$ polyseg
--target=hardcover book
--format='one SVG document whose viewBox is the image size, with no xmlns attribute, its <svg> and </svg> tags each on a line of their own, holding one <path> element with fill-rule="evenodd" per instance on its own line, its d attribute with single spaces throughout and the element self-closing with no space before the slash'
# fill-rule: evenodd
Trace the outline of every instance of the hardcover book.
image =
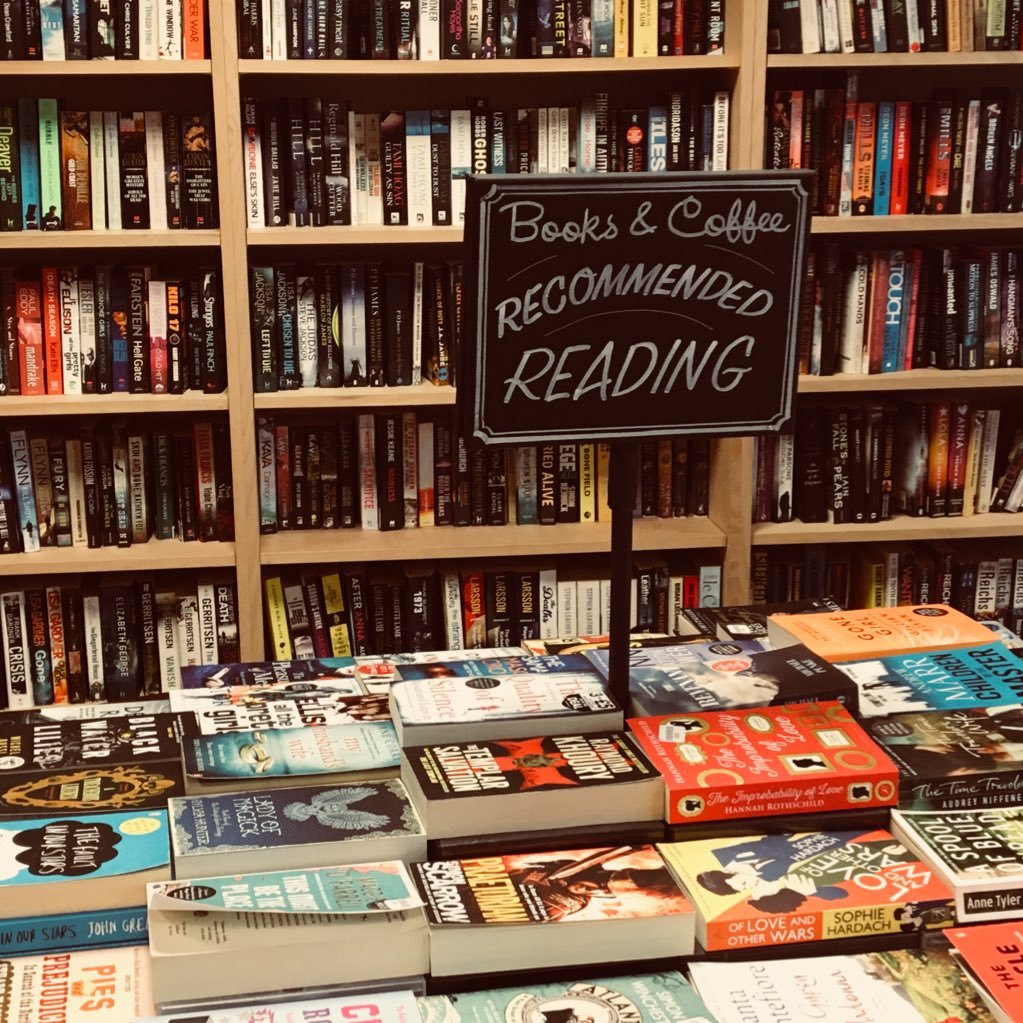
<svg viewBox="0 0 1023 1023">
<path fill-rule="evenodd" d="M 660 819 L 663 807 L 663 782 L 653 765 L 621 732 L 531 738 L 520 740 L 466 742 L 404 748 L 401 775 L 431 839 L 532 830 L 542 825 L 557 829 Z"/>
<path fill-rule="evenodd" d="M 214 873 L 243 873 L 253 869 L 293 869 L 401 858 L 405 863 L 426 857 L 426 835 L 401 781 L 393 780 L 348 785 L 293 788 L 261 792 L 178 798 L 170 801 L 171 838 L 176 878 L 204 877 Z"/>
<path fill-rule="evenodd" d="M 686 955 L 692 953 L 693 910 L 653 846 L 621 846 L 416 863 L 411 868 L 423 898 L 430 927 L 431 975 L 438 976 Z"/>
<path fill-rule="evenodd" d="M 1008 807 L 986 810 L 934 811 L 892 811 L 892 831 L 898 840 L 932 868 L 956 894 L 956 918 L 959 923 L 1015 919 L 1023 913 L 1023 807 Z"/>
<path fill-rule="evenodd" d="M 809 942 L 867 935 L 897 934 L 944 927 L 952 922 L 952 893 L 929 868 L 897 842 L 890 832 L 879 830 L 868 832 L 822 832 L 758 835 L 661 844 L 658 848 L 695 904 L 697 912 L 696 937 L 706 951 Z"/>
<path fill-rule="evenodd" d="M 672 824 L 888 806 L 896 803 L 898 774 L 893 764 L 840 704 L 834 702 L 763 708 L 754 712 L 723 711 L 630 719 L 628 723 L 637 741 L 666 780 L 664 819 Z"/>
</svg>

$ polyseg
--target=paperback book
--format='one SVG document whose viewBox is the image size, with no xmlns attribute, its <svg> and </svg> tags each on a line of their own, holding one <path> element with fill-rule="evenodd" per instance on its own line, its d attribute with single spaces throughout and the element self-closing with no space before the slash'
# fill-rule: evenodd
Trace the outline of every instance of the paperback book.
<svg viewBox="0 0 1023 1023">
<path fill-rule="evenodd" d="M 1012 1023 L 1023 1018 L 1023 988 L 1019 985 L 1015 968 L 1023 952 L 1023 928 L 1018 923 L 1002 922 L 952 929 L 948 934 L 955 956 L 998 1023 Z"/>
<path fill-rule="evenodd" d="M 518 740 L 466 742 L 404 748 L 401 775 L 431 839 L 523 831 L 547 824 L 551 829 L 658 820 L 665 804 L 663 780 L 644 754 L 623 734 L 613 732 L 540 737 Z"/>
<path fill-rule="evenodd" d="M 829 597 L 819 599 L 767 604 L 685 608 L 676 617 L 676 631 L 683 636 L 703 637 L 708 640 L 732 641 L 765 639 L 768 635 L 767 618 L 774 614 L 802 614 L 841 611 L 842 607 Z"/>
<path fill-rule="evenodd" d="M 934 872 L 898 843 L 890 832 L 878 830 L 870 832 L 822 832 L 748 836 L 662 844 L 658 848 L 697 908 L 696 937 L 703 949 L 713 951 L 919 931 L 951 925 L 953 894 Z"/>
<path fill-rule="evenodd" d="M 175 878 L 187 878 L 270 869 L 281 870 L 398 859 L 408 862 L 426 857 L 426 834 L 401 782 L 396 779 L 352 785 L 291 788 L 260 792 L 177 798 L 169 802 Z"/>
<path fill-rule="evenodd" d="M 840 703 L 797 704 L 746 711 L 719 711 L 697 714 L 636 718 L 628 721 L 636 740 L 665 780 L 664 818 L 669 825 L 890 806 L 897 802 L 898 770 Z"/>
<path fill-rule="evenodd" d="M 251 698 L 244 690 L 232 692 L 230 700 L 208 700 L 205 692 L 197 690 L 171 690 L 170 705 L 178 712 L 191 712 L 201 733 L 211 735 L 227 732 L 303 728 L 315 725 L 337 725 L 390 720 L 389 702 L 386 694 L 335 694 L 289 692 L 284 699 L 259 692 Z"/>
</svg>

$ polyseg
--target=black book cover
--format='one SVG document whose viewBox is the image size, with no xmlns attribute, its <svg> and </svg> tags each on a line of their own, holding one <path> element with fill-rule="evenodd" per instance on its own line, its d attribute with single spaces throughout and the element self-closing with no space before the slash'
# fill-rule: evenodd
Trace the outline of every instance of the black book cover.
<svg viewBox="0 0 1023 1023">
<path fill-rule="evenodd" d="M 469 526 L 472 520 L 472 480 L 470 451 L 466 440 L 460 433 L 453 437 L 452 480 L 452 521 L 455 526 Z"/>
<path fill-rule="evenodd" d="M 351 419 L 345 419 L 338 423 L 338 493 L 339 523 L 341 528 L 356 528 L 359 524 L 360 489 L 358 475 L 356 436 L 354 425 Z"/>
<path fill-rule="evenodd" d="M 919 11 L 923 38 L 923 52 L 938 52 L 947 50 L 947 36 L 946 7 L 945 0 L 922 0 Z"/>
<path fill-rule="evenodd" d="M 806 405 L 799 410 L 796 423 L 795 460 L 795 517 L 804 522 L 811 523 L 826 522 L 828 518 L 829 496 L 829 453 L 827 447 L 827 413 L 821 406 Z"/>
<path fill-rule="evenodd" d="M 464 326 L 464 281 L 463 264 L 460 259 L 447 262 L 447 275 L 448 287 L 447 298 L 448 328 L 447 332 L 449 352 L 449 381 L 453 386 L 457 384 L 457 366 L 462 348 L 462 342 Z"/>
<path fill-rule="evenodd" d="M 487 497 L 486 456 L 481 444 L 469 442 L 469 483 L 470 513 L 469 524 L 473 526 L 481 526 L 486 524 L 487 518 Z"/>
<path fill-rule="evenodd" d="M 163 115 L 163 132 L 164 162 L 163 175 L 165 186 L 168 228 L 173 229 L 180 229 L 185 226 L 184 205 L 184 197 L 182 184 L 183 172 L 182 135 L 180 114 L 167 110 Z"/>
<path fill-rule="evenodd" d="M 984 89 L 981 98 L 973 210 L 977 213 L 997 212 L 1000 206 L 998 192 L 998 173 L 1003 127 L 1003 115 L 1006 97 L 1004 91 Z"/>
<path fill-rule="evenodd" d="M 445 268 L 443 264 L 429 263 L 424 267 L 423 280 L 424 329 L 423 348 L 423 375 L 430 382 L 437 385 L 451 384 L 452 353 L 450 343 L 450 325 L 448 310 Z"/>
<path fill-rule="evenodd" d="M 388 0 L 369 0 L 371 23 L 369 27 L 369 41 L 370 51 L 369 56 L 373 59 L 392 59 L 395 55 L 392 51 L 391 26 Z"/>
<path fill-rule="evenodd" d="M 214 473 L 216 484 L 216 506 L 217 540 L 231 542 L 235 540 L 233 505 L 233 478 L 231 468 L 231 452 L 229 428 L 225 422 L 215 422 L 213 426 L 213 441 Z"/>
<path fill-rule="evenodd" d="M 54 696 L 51 672 L 51 665 L 46 598 L 45 590 L 41 588 L 30 588 L 25 590 L 25 616 L 28 651 L 27 661 L 30 687 L 34 702 L 41 704 L 52 703 Z"/>
<path fill-rule="evenodd" d="M 569 522 L 580 522 L 579 491 L 579 444 L 571 443 L 558 444 L 557 452 L 558 464 L 557 476 L 558 482 L 558 498 L 557 519 L 558 523 Z"/>
<path fill-rule="evenodd" d="M 89 27 L 88 23 L 89 7 L 87 0 L 64 0 L 64 28 L 66 60 L 86 60 L 90 58 L 89 47 Z"/>
<path fill-rule="evenodd" d="M 910 153 L 910 190 L 907 208 L 910 214 L 918 215 L 924 213 L 926 206 L 927 160 L 933 123 L 931 105 L 925 102 L 915 102 L 912 108 L 911 146 Z"/>
<path fill-rule="evenodd" d="M 844 409 L 833 409 L 830 418 L 830 447 L 831 481 L 829 501 L 835 524 L 843 524 L 853 521 L 851 503 L 851 450 L 848 412 Z"/>
<path fill-rule="evenodd" d="M 20 395 L 20 379 L 18 323 L 16 281 L 14 267 L 0 267 L 0 312 L 2 319 L 0 326 L 0 356 L 2 360 L 3 376 L 0 385 L 0 393 L 7 395 Z"/>
<path fill-rule="evenodd" d="M 450 111 L 435 109 L 430 111 L 431 123 L 431 195 L 433 224 L 439 226 L 449 226 L 452 221 L 450 125 Z"/>
<path fill-rule="evenodd" d="M 17 553 L 22 550 L 22 538 L 17 503 L 9 439 L 6 433 L 0 433 L 0 554 Z"/>
<path fill-rule="evenodd" d="M 206 344 L 201 279 L 202 275 L 193 275 L 180 282 L 181 306 L 181 332 L 184 343 L 184 369 L 185 377 L 184 386 L 186 390 L 200 390 L 206 393 L 205 365 L 206 359 Z"/>
<path fill-rule="evenodd" d="M 317 299 L 318 341 L 319 345 L 318 358 L 317 383 L 319 387 L 341 387 L 341 355 L 340 342 L 336 327 L 335 312 L 338 300 L 337 284 L 333 268 L 325 265 L 316 267 L 316 291 Z"/>
<path fill-rule="evenodd" d="M 239 50 L 239 58 L 244 59 L 260 59 L 262 55 L 262 39 L 261 6 L 260 0 L 240 0 L 238 8 Z"/>
<path fill-rule="evenodd" d="M 683 25 L 685 55 L 700 55 L 705 53 L 707 26 L 706 20 L 707 10 L 707 4 L 706 0 L 689 5 Z"/>
<path fill-rule="evenodd" d="M 237 606 L 234 585 L 227 582 L 218 582 L 214 588 L 215 607 L 217 630 L 218 657 L 221 663 L 234 663 L 240 661 L 240 653 L 238 643 L 238 629 Z"/>
<path fill-rule="evenodd" d="M 496 570 L 484 572 L 484 585 L 486 633 L 486 645 L 494 647 L 511 645 L 512 627 L 512 581 L 515 573 L 507 570 Z"/>
<path fill-rule="evenodd" d="M 174 433 L 173 440 L 176 502 L 178 517 L 177 532 L 183 541 L 197 541 L 199 536 L 197 478 L 193 439 L 191 433 Z"/>
<path fill-rule="evenodd" d="M 434 428 L 434 504 L 435 526 L 447 526 L 454 524 L 454 482 L 453 437 L 451 428 L 447 423 L 436 422 Z"/>
<path fill-rule="evenodd" d="M 305 136 L 307 181 L 310 223 L 314 226 L 321 226 L 326 223 L 326 211 L 324 145 L 323 102 L 318 97 L 312 97 L 306 100 L 306 132 Z"/>
<path fill-rule="evenodd" d="M 306 125 L 304 110 L 304 100 L 292 97 L 287 100 L 289 144 L 290 148 L 289 175 L 289 197 L 291 206 L 290 221 L 293 226 L 310 226 L 310 216 L 305 139 Z"/>
<path fill-rule="evenodd" d="M 366 295 L 365 306 L 367 358 L 367 377 L 369 386 L 384 386 L 386 382 L 386 356 L 384 330 L 385 324 L 385 288 L 383 267 L 381 263 L 368 262 L 365 269 Z"/>
<path fill-rule="evenodd" d="M 95 369 L 97 394 L 111 393 L 113 386 L 112 342 L 110 317 L 111 311 L 111 297 L 110 266 L 99 265 L 94 268 L 94 294 L 95 310 L 96 354 Z"/>
<path fill-rule="evenodd" d="M 470 0 L 441 0 L 441 11 L 443 55 L 445 59 L 468 59 L 467 12 L 467 5 Z"/>
<path fill-rule="evenodd" d="M 516 574 L 514 586 L 514 595 L 516 602 L 513 618 L 512 644 L 517 645 L 540 635 L 539 580 L 539 572 L 535 570 L 526 570 Z"/>
<path fill-rule="evenodd" d="M 502 448 L 487 447 L 485 451 L 486 491 L 486 525 L 501 526 L 508 524 L 507 490 L 507 452 Z"/>
<path fill-rule="evenodd" d="M 134 587 L 131 583 L 105 582 L 99 587 L 102 629 L 104 683 L 106 699 L 112 702 L 131 700 L 140 694 L 139 632 L 138 628 L 137 605 Z"/>
<path fill-rule="evenodd" d="M 368 601 L 369 599 L 368 586 L 365 574 L 359 570 L 346 572 L 344 580 L 350 617 L 350 633 L 353 656 L 365 656 L 374 652 L 371 647 L 372 641 L 370 626 Z"/>
<path fill-rule="evenodd" d="M 393 22 L 391 29 L 393 57 L 397 59 L 406 60 L 417 59 L 417 17 L 415 0 L 399 0 L 393 8 Z"/>
<path fill-rule="evenodd" d="M 276 311 L 275 318 L 275 360 L 278 367 L 278 389 L 283 390 L 300 389 L 302 381 L 298 358 L 296 327 L 296 314 L 297 288 L 295 268 L 290 265 L 280 265 L 274 268 L 274 282 Z"/>
<path fill-rule="evenodd" d="M 98 548 L 103 545 L 103 525 L 102 502 L 96 435 L 91 427 L 84 427 L 81 433 L 83 485 L 85 504 L 85 515 L 88 544 L 88 548 Z"/>
<path fill-rule="evenodd" d="M 379 511 L 379 527 L 381 531 L 404 529 L 403 478 L 403 439 L 400 413 L 389 413 L 376 416 L 376 456 L 377 496 Z"/>
<path fill-rule="evenodd" d="M 352 27 L 354 35 L 349 56 L 353 58 L 369 59 L 371 54 L 372 12 L 371 6 L 372 0 L 353 0 L 353 16 Z"/>
<path fill-rule="evenodd" d="M 139 60 L 139 0 L 116 0 L 116 36 L 117 40 L 116 51 L 116 57 L 120 60 Z"/>
<path fill-rule="evenodd" d="M 61 588 L 62 618 L 64 633 L 68 691 L 70 703 L 84 702 L 88 697 L 85 670 L 85 651 L 84 628 L 82 616 L 81 591 L 75 587 L 67 586 Z"/>
<path fill-rule="evenodd" d="M 95 461 L 99 493 L 100 535 L 101 546 L 117 546 L 117 505 L 115 492 L 112 437 L 106 428 L 95 431 Z"/>
<path fill-rule="evenodd" d="M 373 653 L 379 655 L 396 649 L 393 637 L 393 630 L 389 630 L 390 620 L 389 607 L 390 587 L 383 578 L 370 578 L 368 585 L 368 618 L 369 640 Z"/>
<path fill-rule="evenodd" d="M 317 45 L 316 41 L 317 29 L 317 9 L 321 8 L 326 12 L 326 5 L 312 0 L 301 0 L 301 48 L 299 56 L 303 59 L 310 60 L 317 59 Z"/>
<path fill-rule="evenodd" d="M 281 103 L 273 101 L 263 102 L 260 114 L 262 121 L 261 141 L 262 147 L 264 198 L 266 225 L 270 227 L 281 226 L 287 223 L 289 218 L 287 210 L 290 199 L 286 197 L 285 174 L 282 163 L 285 150 L 285 117 Z"/>
<path fill-rule="evenodd" d="M 852 0 L 853 8 L 852 12 L 854 44 L 855 53 L 868 53 L 873 52 L 873 42 L 872 19 L 870 7 L 870 0 Z M 798 3 L 793 6 L 798 7 Z"/>
<path fill-rule="evenodd" d="M 390 111 L 380 117 L 380 131 L 384 224 L 389 226 L 408 225 L 407 203 L 407 180 L 405 158 L 405 117 L 403 112 Z"/>
<path fill-rule="evenodd" d="M 471 149 L 472 161 L 471 166 L 473 174 L 485 174 L 490 172 L 490 120 L 485 99 L 477 98 L 471 101 Z"/>
<path fill-rule="evenodd" d="M 956 95 L 953 100 L 952 129 L 952 149 L 949 176 L 948 213 L 961 213 L 963 189 L 967 104 L 961 95 Z"/>
<path fill-rule="evenodd" d="M 23 218 L 21 197 L 17 113 L 14 103 L 0 103 L 0 231 L 20 231 L 23 226 Z"/>
<path fill-rule="evenodd" d="M 1008 96 L 1005 107 L 1004 142 L 1002 146 L 997 191 L 999 203 L 998 208 L 1000 212 L 1011 213 L 1019 212 L 1023 206 L 1023 120 L 1023 88 L 1012 90 Z"/>
<path fill-rule="evenodd" d="M 554 525 L 558 520 L 558 499 L 559 495 L 557 473 L 557 446 L 552 444 L 539 445 L 537 458 L 538 474 L 538 522 L 542 525 Z"/>
<path fill-rule="evenodd" d="M 212 120 L 208 111 L 187 113 L 182 116 L 182 156 L 184 219 L 187 227 L 193 229 L 209 229 L 218 227 L 216 188 L 213 166 L 213 143 Z"/>
<path fill-rule="evenodd" d="M 778 44 L 778 51 L 784 53 L 802 53 L 802 36 L 800 10 L 800 0 L 777 0 L 776 9 Z"/>
<path fill-rule="evenodd" d="M 161 692 L 160 656 L 157 640 L 156 623 L 155 591 L 152 580 L 144 579 L 138 581 L 138 618 L 140 645 L 141 693 L 155 695 Z"/>
<path fill-rule="evenodd" d="M 302 58 L 303 0 L 281 0 L 285 5 L 285 11 L 287 35 L 286 42 L 286 55 L 288 60 L 298 60 Z"/>
<path fill-rule="evenodd" d="M 411 275 L 408 268 L 389 269 L 385 274 L 385 321 L 386 381 L 388 386 L 409 386 L 412 382 L 412 294 Z"/>
<path fill-rule="evenodd" d="M 408 651 L 415 652 L 444 649 L 444 634 L 436 572 L 431 571 L 409 571 L 405 588 L 404 624 Z"/>
<path fill-rule="evenodd" d="M 292 424 L 289 429 L 289 459 L 292 515 L 292 528 L 297 529 L 309 528 L 308 511 L 308 489 L 306 473 L 306 426 L 299 424 Z"/>
<path fill-rule="evenodd" d="M 119 113 L 119 154 L 121 185 L 121 215 L 122 227 L 126 229 L 148 229 L 150 225 L 144 113 L 137 111 Z"/>
<path fill-rule="evenodd" d="M 128 294 L 127 336 L 129 352 L 129 393 L 150 393 L 150 344 L 147 311 L 148 296 L 147 291 L 148 273 L 145 267 L 126 267 Z"/>
<path fill-rule="evenodd" d="M 318 529 L 322 527 L 322 508 L 320 476 L 320 453 L 319 430 L 314 426 L 310 426 L 304 431 L 305 449 L 305 460 L 307 528 Z"/>
<path fill-rule="evenodd" d="M 909 30 L 906 7 L 907 0 L 884 0 L 883 8 L 885 21 L 888 52 L 909 52 Z"/>
<path fill-rule="evenodd" d="M 320 471 L 322 528 L 333 529 L 340 527 L 339 486 L 339 451 L 338 432 L 336 426 L 330 425 L 321 429 L 319 438 L 320 454 Z"/>
<path fill-rule="evenodd" d="M 351 23 L 352 13 L 350 0 L 330 0 L 328 7 L 327 38 L 328 59 L 343 59 L 353 56 L 351 52 Z"/>
<path fill-rule="evenodd" d="M 276 338 L 276 296 L 274 284 L 274 271 L 272 267 L 262 267 L 251 267 L 249 272 L 250 286 L 251 330 L 253 353 L 253 370 L 254 390 L 258 393 L 278 391 L 278 368 Z"/>
<path fill-rule="evenodd" d="M 53 532 L 57 547 L 71 547 L 73 543 L 72 535 L 71 506 L 65 441 L 63 436 L 50 435 L 48 442 L 51 482 L 53 490 Z"/>
<path fill-rule="evenodd" d="M 324 178 L 324 222 L 329 225 L 346 225 L 351 223 L 351 184 L 349 180 L 349 149 L 347 104 L 338 101 L 324 100 L 322 105 L 323 131 L 322 167 Z"/>
<path fill-rule="evenodd" d="M 675 55 L 673 45 L 674 33 L 675 5 L 674 0 L 657 0 L 657 53 L 661 56 L 668 56 Z"/>
<path fill-rule="evenodd" d="M 869 502 L 866 422 L 864 407 L 856 404 L 847 410 L 849 444 L 850 452 L 850 493 L 852 522 L 865 522 L 867 517 L 867 507 Z"/>
<path fill-rule="evenodd" d="M 157 538 L 163 540 L 171 539 L 175 536 L 177 516 L 173 442 L 172 435 L 164 430 L 157 430 L 153 436 L 153 449 L 155 470 L 153 479 L 154 519 L 154 533 Z"/>
</svg>

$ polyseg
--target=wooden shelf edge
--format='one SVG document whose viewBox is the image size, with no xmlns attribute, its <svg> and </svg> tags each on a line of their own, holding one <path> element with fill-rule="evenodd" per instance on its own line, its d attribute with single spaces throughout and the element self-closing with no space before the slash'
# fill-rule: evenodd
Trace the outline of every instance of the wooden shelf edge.
<svg viewBox="0 0 1023 1023">
<path fill-rule="evenodd" d="M 812 234 L 819 235 L 870 233 L 923 233 L 973 231 L 1017 231 L 1023 229 L 1023 213 L 985 213 L 981 214 L 909 215 L 850 217 L 827 217 L 815 216 L 812 221 Z"/>
<path fill-rule="evenodd" d="M 99 415 L 206 412 L 224 411 L 229 408 L 228 394 L 224 392 L 210 395 L 188 393 L 181 395 L 125 394 L 121 393 L 109 394 L 34 396 L 12 396 L 0 398 L 0 417 L 82 414 Z"/>
<path fill-rule="evenodd" d="M 162 541 L 152 539 L 147 543 L 125 548 L 108 547 L 93 549 L 80 547 L 46 548 L 37 552 L 5 555 L 0 555 L 0 576 L 59 574 L 73 574 L 122 571 L 131 572 L 161 570 L 193 570 L 235 566 L 235 544 L 227 542 L 185 543 L 176 540 Z"/>
<path fill-rule="evenodd" d="M 251 248 L 285 245 L 331 246 L 342 245 L 433 244 L 460 244 L 463 239 L 463 230 L 459 227 L 431 227 L 427 228 L 387 227 L 372 226 L 250 228 L 247 233 L 247 244 Z"/>
<path fill-rule="evenodd" d="M 441 387 L 425 383 L 417 386 L 360 388 L 343 387 L 339 388 L 305 388 L 297 390 L 254 394 L 254 406 L 257 411 L 286 411 L 370 408 L 415 407 L 445 407 L 455 405 L 455 389 L 449 386 Z"/>
<path fill-rule="evenodd" d="M 558 526 L 438 527 L 382 533 L 357 530 L 295 531 L 261 536 L 260 561 L 265 566 L 280 566 L 310 562 L 343 562 L 404 561 L 409 559 L 527 557 L 591 553 L 608 555 L 610 548 L 610 523 L 564 524 Z M 692 517 L 687 519 L 635 520 L 633 550 L 702 549 L 724 547 L 725 533 L 709 519 Z"/>
<path fill-rule="evenodd" d="M 768 71 L 784 69 L 799 70 L 849 68 L 887 68 L 902 71 L 908 68 L 932 69 L 946 67 L 1013 67 L 1023 62 L 1023 54 L 1019 51 L 973 51 L 969 52 L 870 53 L 786 54 L 768 54 L 767 67 Z"/>
<path fill-rule="evenodd" d="M 188 60 L 142 61 L 120 60 L 8 61 L 0 62 L 0 76 L 64 77 L 159 76 L 169 75 L 180 76 L 209 76 L 211 72 L 211 61 L 207 59 L 202 61 Z"/>
<path fill-rule="evenodd" d="M 51 232 L 29 231 L 0 233 L 0 249 L 36 250 L 94 248 L 116 248 L 219 247 L 221 233 L 217 230 L 120 231 L 90 231 L 55 231 Z"/>
<path fill-rule="evenodd" d="M 499 76 L 529 74 L 672 72 L 718 70 L 736 70 L 739 65 L 738 57 L 727 56 L 723 53 L 711 55 L 664 57 L 591 58 L 527 58 L 496 60 L 442 60 L 434 61 L 400 60 L 277 60 L 242 59 L 237 62 L 241 76 L 305 77 L 310 76 L 347 76 L 360 78 L 386 76 L 416 77 L 437 76 Z"/>
<path fill-rule="evenodd" d="M 797 521 L 785 523 L 757 523 L 752 526 L 752 546 L 799 545 L 822 543 L 890 542 L 894 541 L 1017 537 L 1023 533 L 1023 518 L 1016 514 L 1004 513 L 985 513 L 980 515 L 935 518 L 898 516 L 887 522 L 859 524 L 805 523 Z"/>
<path fill-rule="evenodd" d="M 798 378 L 798 390 L 800 394 L 839 394 L 855 392 L 956 389 L 978 389 L 1023 386 L 1023 369 L 1004 369 L 954 370 L 922 369 L 878 374 L 837 374 L 830 376 L 813 376 L 803 375 Z"/>
</svg>

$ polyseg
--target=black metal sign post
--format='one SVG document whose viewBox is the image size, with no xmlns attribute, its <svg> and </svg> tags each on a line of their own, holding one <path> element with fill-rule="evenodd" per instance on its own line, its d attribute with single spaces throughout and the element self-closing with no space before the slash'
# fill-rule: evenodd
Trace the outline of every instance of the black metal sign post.
<svg viewBox="0 0 1023 1023">
<path fill-rule="evenodd" d="M 612 579 L 610 678 L 612 693 L 627 708 L 632 532 L 639 440 L 677 436 L 740 436 L 778 432 L 790 417 L 797 362 L 799 299 L 809 228 L 809 171 L 469 177 L 466 210 L 465 270 L 467 306 L 457 363 L 458 403 L 462 428 L 487 446 L 607 441 L 611 443 Z"/>
</svg>

